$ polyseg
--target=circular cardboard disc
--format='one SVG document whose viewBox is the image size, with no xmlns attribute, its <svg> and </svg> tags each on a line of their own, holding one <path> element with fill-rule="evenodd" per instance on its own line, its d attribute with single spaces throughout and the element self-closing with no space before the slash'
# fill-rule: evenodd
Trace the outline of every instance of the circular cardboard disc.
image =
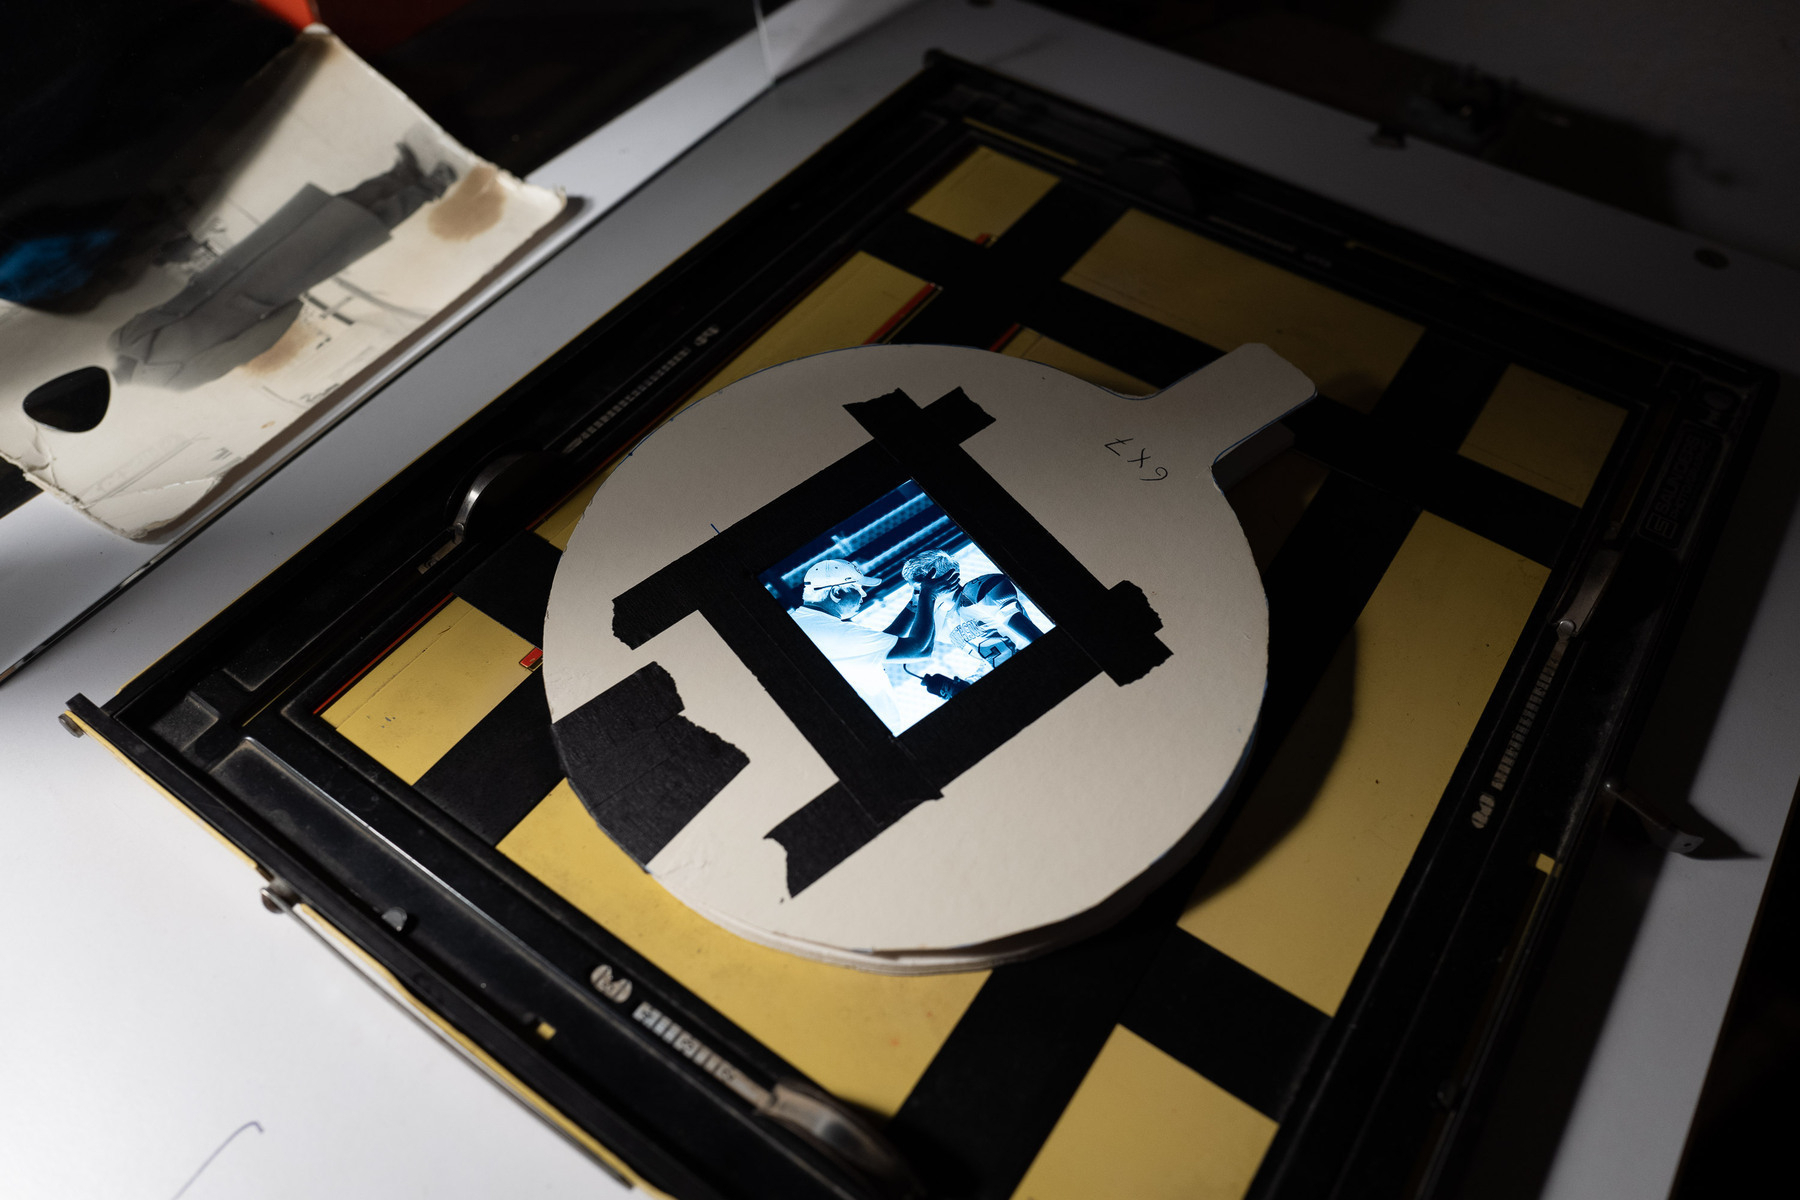
<svg viewBox="0 0 1800 1200">
<path fill-rule="evenodd" d="M 598 490 L 562 557 L 546 614 L 544 673 L 558 749 L 575 791 L 603 829 L 679 899 L 734 932 L 802 955 L 896 971 L 967 969 L 1085 931 L 1191 852 L 1201 820 L 1231 782 L 1251 738 L 1266 680 L 1267 607 L 1249 547 L 1210 470 L 1221 453 L 1312 396 L 1305 377 L 1262 346 L 1243 347 L 1155 396 L 1129 399 L 1033 362 L 951 347 L 882 346 L 820 354 L 755 373 L 689 408 L 643 441 Z M 914 618 L 919 576 L 949 570 L 958 576 L 929 595 L 930 619 Z"/>
</svg>

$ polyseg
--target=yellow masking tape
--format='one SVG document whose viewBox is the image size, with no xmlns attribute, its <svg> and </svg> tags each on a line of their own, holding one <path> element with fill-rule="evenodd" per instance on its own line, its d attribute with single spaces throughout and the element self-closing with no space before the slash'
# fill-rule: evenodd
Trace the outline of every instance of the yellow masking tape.
<svg viewBox="0 0 1800 1200">
<path fill-rule="evenodd" d="M 1057 184 L 1056 176 L 985 147 L 978 147 L 909 208 L 910 213 L 970 240 L 999 237 Z"/>
<path fill-rule="evenodd" d="M 737 356 L 694 392 L 696 400 L 756 371 L 811 354 L 864 344 L 917 297 L 927 283 L 860 250 L 811 290 Z"/>
<path fill-rule="evenodd" d="M 1251 341 L 1265 343 L 1311 377 L 1321 394 L 1368 413 L 1423 333 L 1420 325 L 1141 212 L 1128 212 L 1065 274 L 1064 281 L 1226 352 Z"/>
<path fill-rule="evenodd" d="M 519 662 L 532 648 L 529 642 L 456 597 L 321 714 L 341 734 L 409 784 L 416 781 L 531 673 Z"/>
<path fill-rule="evenodd" d="M 1237 1200 L 1244 1195 L 1276 1131 L 1275 1122 L 1123 1027 L 1116 1027 L 1013 1195 L 1013 1200 Z"/>
<path fill-rule="evenodd" d="M 1583 504 L 1624 422 L 1626 410 L 1514 364 L 1509 366 L 1482 409 L 1459 450 L 1462 455 L 1577 506 Z"/>
</svg>

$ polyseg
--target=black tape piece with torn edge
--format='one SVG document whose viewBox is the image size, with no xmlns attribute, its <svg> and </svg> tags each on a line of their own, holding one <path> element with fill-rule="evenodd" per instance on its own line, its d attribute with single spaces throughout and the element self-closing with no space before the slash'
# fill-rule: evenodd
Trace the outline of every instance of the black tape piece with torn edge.
<svg viewBox="0 0 1800 1200">
<path fill-rule="evenodd" d="M 786 853 L 789 894 L 795 896 L 950 782 L 1101 672 L 1126 685 L 1168 658 L 1169 650 L 1155 635 L 1162 623 L 1139 588 L 1126 581 L 1107 589 L 960 446 L 962 442 L 994 421 L 958 388 L 922 409 L 901 390 L 846 407 L 873 439 L 614 599 L 614 634 L 634 649 L 690 614 L 698 611 L 753 674 L 838 777 L 838 782 L 769 832 Z M 757 580 L 758 571 L 813 535 L 820 511 L 856 511 L 910 478 L 1052 619 L 1055 627 L 1006 666 L 895 737 Z M 631 804 L 656 800 L 650 791 L 583 799 L 616 841 L 634 836 L 641 851 L 647 829 L 666 832 L 656 850 L 698 811 L 691 796 L 664 814 L 626 812 Z M 585 785 L 570 773 L 579 795 Z"/>
</svg>

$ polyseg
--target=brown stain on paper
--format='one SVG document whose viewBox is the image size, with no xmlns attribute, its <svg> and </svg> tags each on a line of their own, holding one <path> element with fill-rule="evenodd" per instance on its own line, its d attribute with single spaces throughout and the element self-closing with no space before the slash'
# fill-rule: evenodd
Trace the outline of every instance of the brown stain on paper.
<svg viewBox="0 0 1800 1200">
<path fill-rule="evenodd" d="M 440 201 L 432 209 L 428 218 L 428 229 L 434 235 L 446 241 L 458 242 L 467 241 L 495 225 L 499 220 L 506 202 L 506 195 L 496 166 L 484 163 L 475 167 Z"/>
<path fill-rule="evenodd" d="M 295 361 L 307 348 L 313 339 L 314 331 L 304 319 L 295 320 L 276 342 L 260 354 L 244 363 L 242 369 L 249 375 L 267 375 L 275 373 Z"/>
</svg>

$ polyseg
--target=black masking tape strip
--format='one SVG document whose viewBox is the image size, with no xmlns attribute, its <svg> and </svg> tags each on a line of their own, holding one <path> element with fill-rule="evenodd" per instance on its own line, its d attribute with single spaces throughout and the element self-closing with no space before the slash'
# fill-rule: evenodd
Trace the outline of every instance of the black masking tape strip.
<svg viewBox="0 0 1800 1200">
<path fill-rule="evenodd" d="M 890 340 L 895 344 L 956 345 L 985 349 L 1003 340 L 1015 323 L 1007 309 L 996 307 L 991 297 L 966 289 L 940 292 L 927 308 L 893 334 Z"/>
<path fill-rule="evenodd" d="M 986 333 L 996 324 L 965 319 L 940 328 L 933 312 L 944 305 L 947 323 L 955 310 L 980 305 L 1006 317 L 998 329 L 1015 322 L 1138 377 L 1156 387 L 1165 387 L 1219 357 L 1220 350 L 1061 281 L 1062 272 L 1026 271 L 1007 250 L 1015 235 L 1011 230 L 990 250 L 905 212 L 886 222 L 863 248 L 883 261 L 941 286 L 945 293 L 900 334 L 899 341 L 960 340 L 973 330 L 976 337 Z"/>
<path fill-rule="evenodd" d="M 756 571 L 816 534 L 821 513 L 852 513 L 906 481 L 897 464 L 877 446 L 869 445 L 857 450 L 622 594 L 614 602 L 614 634 L 634 649 L 693 612 L 699 612 L 757 679 L 843 783 L 838 790 L 857 811 L 851 824 L 875 830 L 886 827 L 861 810 L 904 811 L 940 794 L 838 671 L 816 650 L 804 632 L 756 580 Z M 952 431 L 977 429 L 987 416 L 947 406 L 938 416 Z"/>
<path fill-rule="evenodd" d="M 1097 666 L 1119 684 L 1133 682 L 1169 656 L 1155 633 L 1162 623 L 1140 590 L 1127 581 L 1107 590 L 954 442 L 942 437 L 903 391 L 846 408 L 1001 569 L 1057 623 L 1051 632 L 949 704 L 934 711 L 895 740 L 940 788 L 1087 682 Z M 878 833 L 927 797 L 919 792 L 875 797 L 838 773 L 847 786 L 830 789 L 767 835 L 787 851 L 789 895 L 796 895 L 869 840 L 855 841 L 857 831 Z M 959 389 L 936 403 L 973 405 Z"/>
<path fill-rule="evenodd" d="M 786 855 L 786 880 L 790 896 L 795 896 L 877 837 L 889 826 L 869 816 L 854 795 L 838 782 L 777 825 L 765 836 L 783 847 Z"/>
<path fill-rule="evenodd" d="M 1171 930 L 1156 953 L 1120 1019 L 1123 1026 L 1273 1120 L 1280 1121 L 1331 1018 L 1324 1013 L 1178 927 Z"/>
<path fill-rule="evenodd" d="M 897 738 L 940 786 L 952 781 L 1101 673 L 1097 663 L 1076 644 L 1072 636 L 1059 625 L 1021 650 L 995 670 L 977 680 L 951 702 L 932 711 Z"/>
<path fill-rule="evenodd" d="M 541 673 L 535 672 L 522 681 L 415 783 L 414 788 L 492 845 L 500 840 L 565 777 L 552 737 L 548 707 Z"/>
<path fill-rule="evenodd" d="M 571 786 L 602 829 L 641 865 L 647 863 L 750 762 L 740 749 L 680 715 L 683 705 L 671 675 L 657 663 L 650 663 L 556 722 L 551 730 Z"/>
<path fill-rule="evenodd" d="M 1239 791 L 1248 796 L 1314 692 L 1415 523 L 1418 508 L 1339 474 L 1327 478 L 1263 576 L 1270 621 L 1268 682 L 1256 737 Z"/>
<path fill-rule="evenodd" d="M 1386 430 L 1398 432 L 1420 449 L 1454 453 L 1461 444 L 1508 365 L 1508 359 L 1489 349 L 1470 345 L 1438 330 L 1426 329 L 1386 388 L 1369 420 Z"/>
<path fill-rule="evenodd" d="M 1315 401 L 1284 420 L 1295 437 L 1295 448 L 1338 473 L 1429 511 L 1544 565 L 1553 565 L 1579 515 L 1576 507 L 1460 455 L 1415 442 L 1401 430 L 1384 431 L 1379 423 L 1329 401 Z"/>
<path fill-rule="evenodd" d="M 961 449 L 960 442 L 993 422 L 960 388 L 921 409 L 902 393 L 846 407 L 875 438 L 625 592 L 614 601 L 613 632 L 635 649 L 691 613 L 701 613 L 831 768 L 839 782 L 769 834 L 788 852 L 790 892 L 796 894 L 912 809 L 941 795 L 941 788 L 1104 670 L 1119 685 L 1135 680 L 1169 656 L 1155 633 L 1161 622 L 1139 589 L 1126 581 L 1107 590 Z M 821 519 L 853 513 L 911 478 L 1056 622 L 1057 626 L 981 681 L 895 738 L 757 579 L 758 572 L 819 533 Z"/>
<path fill-rule="evenodd" d="M 889 810 L 904 811 L 939 794 L 937 785 L 902 747 L 844 677 L 819 652 L 805 632 L 747 571 L 715 573 L 718 591 L 705 597 L 701 613 L 806 737 L 840 781 L 877 822 Z"/>
<path fill-rule="evenodd" d="M 1058 280 L 1127 210 L 1122 203 L 1065 181 L 1057 184 L 999 237 L 982 245 L 966 239 L 940 241 L 943 230 L 906 213 L 889 219 L 885 226 L 899 234 L 888 238 L 889 247 L 904 255 L 907 230 L 925 240 L 916 265 L 925 267 L 928 262 L 945 272 L 944 280 L 933 274 L 923 276 L 948 287 L 894 340 L 925 344 L 993 345 L 1019 317 L 1013 310 L 1019 299 L 1037 296 L 1056 285 Z"/>
<path fill-rule="evenodd" d="M 1427 510 L 1544 566 L 1555 566 L 1579 518 L 1579 508 L 1479 463 L 1456 455 L 1445 455 L 1419 476 L 1422 488 L 1419 500 Z"/>
<path fill-rule="evenodd" d="M 1328 401 L 1312 404 L 1287 419 L 1300 451 L 1341 473 L 1388 492 L 1542 564 L 1554 565 L 1579 515 L 1576 507 L 1456 453 L 1509 365 L 1503 356 L 1436 330 L 1425 331 L 1368 418 Z"/>
<path fill-rule="evenodd" d="M 878 803 L 884 790 L 909 794 L 914 801 L 933 795 L 886 729 L 792 619 L 755 579 L 758 565 L 773 561 L 816 534 L 821 513 L 853 513 L 905 481 L 897 466 L 878 446 L 865 446 L 622 594 L 614 602 L 614 635 L 635 648 L 691 613 L 699 612 L 739 658 L 840 779 L 856 793 Z"/>
<path fill-rule="evenodd" d="M 1099 674 L 1093 662 L 1057 627 L 946 704 L 928 714 L 893 741 L 934 786 L 931 796 L 896 797 L 890 789 L 874 799 L 836 784 L 765 835 L 783 847 L 787 855 L 787 879 L 790 896 L 796 896 L 926 799 L 938 799 L 938 788 L 950 782 Z"/>
<path fill-rule="evenodd" d="M 1048 282 L 1060 278 L 1129 211 L 1129 205 L 1116 196 L 1093 190 L 1074 180 L 1060 180 L 997 238 L 981 247 L 993 269 L 1016 278 L 1033 278 Z"/>
<path fill-rule="evenodd" d="M 800 627 L 746 571 L 732 569 L 729 561 L 706 576 L 718 584 L 714 594 L 700 586 L 702 614 L 817 750 L 841 781 L 768 835 L 787 850 L 790 892 L 793 896 L 919 804 L 940 797 L 942 787 L 1097 675 L 1098 669 L 1061 629 L 1052 630 L 956 698 L 956 703 L 935 710 L 897 737 L 892 737 L 836 669 L 824 661 Z"/>
<path fill-rule="evenodd" d="M 534 533 L 526 530 L 509 539 L 505 545 L 456 585 L 454 593 L 535 646 L 542 646 L 545 615 L 551 586 L 562 552 Z"/>
<path fill-rule="evenodd" d="M 996 564 L 1119 685 L 1135 681 L 1169 657 L 1169 650 L 1155 635 L 1162 623 L 1139 588 L 1126 583 L 1108 590 L 957 443 L 940 437 L 921 409 L 901 391 L 845 407 Z"/>
<path fill-rule="evenodd" d="M 1000 567 L 1058 623 L 1050 633 L 948 705 L 932 713 L 897 739 L 936 783 L 946 784 L 1093 677 L 1092 663 L 1105 668 L 1118 684 L 1133 681 L 1168 656 L 1155 634 L 1161 622 L 1138 589 L 1126 582 L 1108 591 L 955 444 L 937 436 L 910 399 L 900 392 L 847 408 Z M 901 809 L 871 804 L 855 786 L 831 789 L 768 834 L 787 850 L 790 895 L 798 893 L 923 799 L 904 796 Z M 938 402 L 971 404 L 959 390 Z"/>
<path fill-rule="evenodd" d="M 715 538 L 614 598 L 613 633 L 633 650 L 700 608 L 699 582 L 719 568 L 718 547 L 728 547 L 732 558 L 753 575 L 816 534 L 822 514 L 847 514 L 885 494 L 908 479 L 893 458 L 871 443 L 854 451 L 724 531 Z M 991 417 L 956 391 L 925 408 L 932 428 L 945 439 L 960 442 L 993 422 Z"/>
<path fill-rule="evenodd" d="M 1003 1200 L 1011 1196 L 1110 1035 L 1146 966 L 1163 942 L 1194 882 L 1197 865 L 1191 863 L 1119 922 L 1101 932 L 1028 961 L 996 968 L 982 987 L 884 1131 L 925 1179 L 932 1195 L 947 1200 Z"/>
</svg>

